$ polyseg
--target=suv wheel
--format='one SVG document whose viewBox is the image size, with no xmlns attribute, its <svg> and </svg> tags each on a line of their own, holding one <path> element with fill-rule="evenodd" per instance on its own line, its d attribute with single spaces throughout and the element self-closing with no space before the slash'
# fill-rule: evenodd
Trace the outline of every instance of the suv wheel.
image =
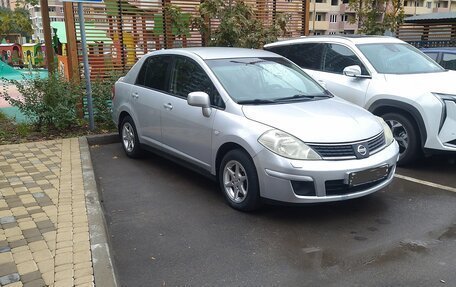
<svg viewBox="0 0 456 287">
<path fill-rule="evenodd" d="M 220 188 L 224 194 L 229 205 L 235 209 L 243 211 L 251 211 L 259 208 L 260 202 L 258 178 L 255 166 L 251 158 L 246 152 L 237 149 L 228 152 L 222 159 L 219 169 L 218 177 Z"/>
<path fill-rule="evenodd" d="M 406 165 L 411 163 L 417 159 L 419 155 L 419 150 L 420 142 L 417 129 L 413 122 L 407 117 L 401 114 L 397 113 L 389 113 L 382 115 L 382 117 L 391 129 L 393 135 L 395 139 L 399 145 L 399 152 L 400 154 L 398 164 L 401 165 Z"/>
<path fill-rule="evenodd" d="M 132 158 L 136 158 L 140 156 L 142 151 L 140 147 L 139 141 L 135 125 L 131 117 L 127 115 L 122 121 L 119 132 L 120 132 L 121 140 L 123 148 L 127 156 Z"/>
</svg>

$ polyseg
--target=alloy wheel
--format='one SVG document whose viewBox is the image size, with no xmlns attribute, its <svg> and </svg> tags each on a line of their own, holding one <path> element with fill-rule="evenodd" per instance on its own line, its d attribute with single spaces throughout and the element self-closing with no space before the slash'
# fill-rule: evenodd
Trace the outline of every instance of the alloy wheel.
<svg viewBox="0 0 456 287">
<path fill-rule="evenodd" d="M 127 122 L 123 125 L 122 132 L 122 138 L 123 144 L 127 152 L 132 152 L 135 146 L 135 139 L 134 130 L 132 126 L 129 122 Z"/>
<path fill-rule="evenodd" d="M 247 175 L 245 169 L 242 164 L 235 160 L 230 160 L 225 166 L 223 173 L 223 184 L 225 192 L 228 196 L 233 202 L 240 203 L 244 201 L 247 195 L 248 191 L 248 180 Z"/>
</svg>

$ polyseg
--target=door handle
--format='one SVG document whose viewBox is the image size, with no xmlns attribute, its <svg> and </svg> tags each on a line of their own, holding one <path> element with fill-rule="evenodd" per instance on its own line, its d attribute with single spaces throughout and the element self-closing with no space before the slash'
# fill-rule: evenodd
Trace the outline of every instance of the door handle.
<svg viewBox="0 0 456 287">
<path fill-rule="evenodd" d="M 168 104 L 164 104 L 163 107 L 168 110 L 172 110 L 173 109 L 173 105 L 170 103 L 166 103 Z"/>
<path fill-rule="evenodd" d="M 131 94 L 132 97 L 138 99 L 139 97 L 138 93 L 136 92 L 135 92 Z"/>
</svg>

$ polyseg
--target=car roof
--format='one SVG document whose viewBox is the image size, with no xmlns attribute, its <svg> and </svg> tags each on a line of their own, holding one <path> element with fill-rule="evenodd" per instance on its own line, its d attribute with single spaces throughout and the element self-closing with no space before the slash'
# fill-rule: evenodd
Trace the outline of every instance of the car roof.
<svg viewBox="0 0 456 287">
<path fill-rule="evenodd" d="M 194 47 L 190 48 L 180 48 L 161 50 L 153 53 L 156 54 L 177 54 L 184 55 L 193 54 L 205 60 L 215 59 L 238 58 L 261 57 L 282 57 L 274 53 L 268 51 L 256 49 L 239 48 L 227 47 Z"/>
<path fill-rule="evenodd" d="M 265 47 L 269 47 L 286 45 L 299 43 L 320 42 L 327 42 L 325 41 L 334 42 L 339 42 L 349 44 L 359 44 L 382 43 L 405 43 L 401 40 L 393 37 L 385 36 L 356 35 L 319 35 L 317 36 L 304 36 L 299 38 L 284 40 L 270 44 L 265 45 Z"/>
<path fill-rule="evenodd" d="M 426 48 L 420 49 L 425 52 L 427 51 L 440 52 L 447 52 L 456 53 L 456 47 L 438 47 L 434 48 Z"/>
</svg>

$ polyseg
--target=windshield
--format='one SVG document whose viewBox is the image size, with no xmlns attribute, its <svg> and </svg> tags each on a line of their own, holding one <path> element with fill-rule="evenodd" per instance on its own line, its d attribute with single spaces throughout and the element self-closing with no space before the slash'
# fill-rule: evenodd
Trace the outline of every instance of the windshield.
<svg viewBox="0 0 456 287">
<path fill-rule="evenodd" d="M 293 101 L 305 101 L 325 98 L 330 96 L 322 87 L 317 84 L 298 67 L 283 58 L 234 58 L 228 59 L 207 60 L 206 62 L 219 80 L 232 99 L 241 104 L 258 104 L 279 103 Z"/>
<path fill-rule="evenodd" d="M 445 70 L 435 62 L 426 56 L 421 52 L 409 44 L 391 43 L 380 43 L 378 44 L 361 44 L 357 46 L 373 66 L 378 73 L 387 74 L 403 74 L 424 73 L 441 72 Z"/>
</svg>

